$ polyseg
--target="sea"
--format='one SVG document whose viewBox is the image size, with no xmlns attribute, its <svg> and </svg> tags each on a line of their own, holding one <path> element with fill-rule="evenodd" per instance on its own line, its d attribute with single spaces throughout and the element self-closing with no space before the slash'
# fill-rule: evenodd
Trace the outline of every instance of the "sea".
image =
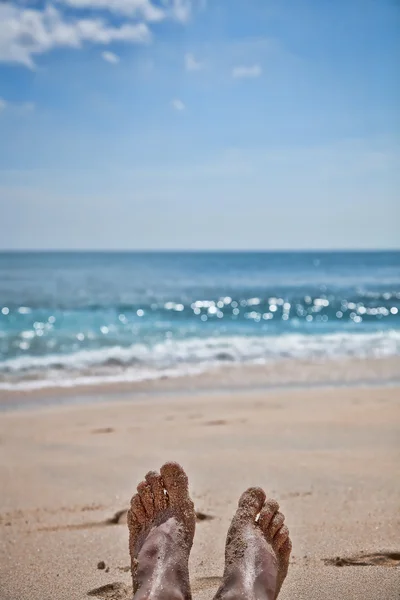
<svg viewBox="0 0 400 600">
<path fill-rule="evenodd" d="M 335 359 L 390 357 L 400 355 L 400 252 L 370 252 L 0 252 L 0 390 L 29 390 L 142 381 L 196 374 L 225 365 L 264 364 L 287 360 L 324 361 Z"/>
</svg>

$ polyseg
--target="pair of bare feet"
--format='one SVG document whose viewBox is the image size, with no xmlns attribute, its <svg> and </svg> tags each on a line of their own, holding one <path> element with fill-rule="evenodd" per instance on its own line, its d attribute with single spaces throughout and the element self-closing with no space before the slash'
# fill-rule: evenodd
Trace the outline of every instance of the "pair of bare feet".
<svg viewBox="0 0 400 600">
<path fill-rule="evenodd" d="M 137 493 L 133 496 L 128 514 L 129 540 L 134 596 L 134 600 L 191 600 L 188 563 L 194 536 L 196 517 L 193 503 L 189 496 L 188 479 L 182 467 L 175 463 L 167 463 L 157 472 L 149 472 L 137 488 Z M 291 548 L 289 533 L 276 500 L 266 499 L 265 492 L 259 488 L 249 488 L 239 499 L 238 508 L 228 531 L 225 554 L 225 567 L 223 579 L 214 600 L 276 600 L 287 573 Z"/>
</svg>

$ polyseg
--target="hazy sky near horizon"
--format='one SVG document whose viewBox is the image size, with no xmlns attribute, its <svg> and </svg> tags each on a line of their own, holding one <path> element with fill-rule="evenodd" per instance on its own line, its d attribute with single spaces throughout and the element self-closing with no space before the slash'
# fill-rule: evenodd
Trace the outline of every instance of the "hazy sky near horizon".
<svg viewBox="0 0 400 600">
<path fill-rule="evenodd" d="M 400 248 L 400 79 L 397 68 L 400 51 L 400 4 L 393 0 L 112 0 L 24 0 L 0 3 L 0 249 L 231 249 Z"/>
</svg>

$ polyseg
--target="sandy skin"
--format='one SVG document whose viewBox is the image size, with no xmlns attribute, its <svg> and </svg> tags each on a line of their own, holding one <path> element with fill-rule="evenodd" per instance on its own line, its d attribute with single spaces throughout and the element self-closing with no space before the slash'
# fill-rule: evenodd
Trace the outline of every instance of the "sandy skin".
<svg viewBox="0 0 400 600">
<path fill-rule="evenodd" d="M 177 463 L 167 463 L 160 469 L 160 474 L 153 472 L 147 474 L 145 480 L 138 485 L 137 494 L 133 496 L 128 514 L 129 540 L 134 596 L 135 600 L 168 600 L 191 600 L 188 564 L 189 556 L 194 537 L 196 517 L 193 503 L 189 496 L 187 475 Z"/>
<path fill-rule="evenodd" d="M 147 474 L 144 481 L 137 486 L 137 493 L 133 496 L 128 516 L 129 540 L 134 596 L 134 600 L 191 600 L 188 563 L 194 536 L 196 518 L 193 503 L 190 498 L 188 488 L 188 479 L 183 469 L 176 463 L 166 463 L 160 470 L 160 474 L 153 472 Z M 284 524 L 284 518 L 275 499 L 266 500 L 265 492 L 259 488 L 250 488 L 241 496 L 236 513 L 229 529 L 226 543 L 224 577 L 214 600 L 273 600 L 277 598 L 288 569 L 291 546 L 288 529 Z"/>
<path fill-rule="evenodd" d="M 249 488 L 240 498 L 238 508 L 228 531 L 225 552 L 225 567 L 222 583 L 216 595 L 214 600 L 236 600 L 245 598 L 249 600 L 273 600 L 277 598 L 287 573 L 292 545 L 289 536 L 289 531 L 284 522 L 284 516 L 279 511 L 279 505 L 274 499 L 266 499 L 265 492 L 260 488 Z"/>
</svg>

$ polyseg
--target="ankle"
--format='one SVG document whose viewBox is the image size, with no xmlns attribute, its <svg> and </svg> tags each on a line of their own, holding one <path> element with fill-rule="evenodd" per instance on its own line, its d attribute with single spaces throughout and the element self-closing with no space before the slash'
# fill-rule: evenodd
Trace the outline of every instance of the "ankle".
<svg viewBox="0 0 400 600">
<path fill-rule="evenodd" d="M 243 600 L 244 597 L 247 600 L 256 600 L 256 597 L 253 595 L 249 595 L 247 591 L 242 588 L 238 587 L 232 588 L 228 588 L 225 586 L 220 588 L 215 596 L 214 600 Z"/>
<path fill-rule="evenodd" d="M 180 590 L 176 589 L 166 589 L 164 586 L 163 589 L 153 591 L 149 590 L 139 589 L 134 596 L 133 600 L 191 600 L 191 596 L 185 596 Z"/>
<path fill-rule="evenodd" d="M 247 600 L 275 600 L 276 596 L 275 590 L 264 584 L 260 585 L 256 580 L 251 586 L 236 574 L 227 575 L 225 572 L 224 579 L 214 599 L 215 600 L 243 600 L 244 597 Z"/>
<path fill-rule="evenodd" d="M 179 557 L 176 556 L 176 561 L 172 558 L 167 564 L 157 565 L 159 569 L 141 569 L 139 570 L 137 579 L 139 583 L 139 588 L 134 596 L 134 600 L 191 600 L 188 569 L 179 564 Z"/>
<path fill-rule="evenodd" d="M 230 589 L 224 587 L 219 590 L 215 596 L 214 600 L 243 600 L 244 597 L 247 600 L 258 600 L 262 598 L 264 600 L 275 600 L 275 594 L 268 595 L 268 592 L 264 593 L 260 596 L 249 592 L 242 587 L 238 587 Z"/>
</svg>

